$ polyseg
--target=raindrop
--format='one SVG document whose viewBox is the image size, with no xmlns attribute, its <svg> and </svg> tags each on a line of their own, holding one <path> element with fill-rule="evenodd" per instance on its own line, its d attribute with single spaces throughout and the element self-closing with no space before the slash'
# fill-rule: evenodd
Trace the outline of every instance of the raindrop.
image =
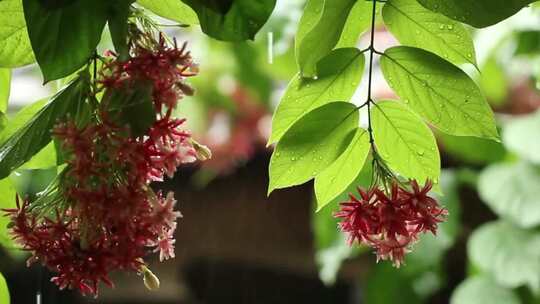
<svg viewBox="0 0 540 304">
<path fill-rule="evenodd" d="M 442 30 L 445 28 L 443 24 L 441 24 L 439 28 Z"/>
<path fill-rule="evenodd" d="M 421 149 L 417 151 L 417 153 L 419 156 L 423 156 L 425 153 L 425 151 Z"/>
<path fill-rule="evenodd" d="M 454 26 L 451 24 L 447 26 L 448 30 L 453 30 Z"/>
</svg>

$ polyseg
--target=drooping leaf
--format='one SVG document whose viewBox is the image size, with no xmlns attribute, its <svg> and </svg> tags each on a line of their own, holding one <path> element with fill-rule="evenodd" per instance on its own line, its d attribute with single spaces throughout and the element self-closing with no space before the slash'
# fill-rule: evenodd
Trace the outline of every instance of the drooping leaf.
<svg viewBox="0 0 540 304">
<path fill-rule="evenodd" d="M 192 25 L 199 23 L 196 13 L 187 5 L 183 3 L 179 0 L 138 0 L 137 2 L 142 6 L 147 9 L 151 11 L 157 15 L 170 20 L 176 21 L 182 24 Z"/>
<path fill-rule="evenodd" d="M 0 67 L 9 68 L 13 68 L 23 66 L 31 63 L 35 61 L 32 49 L 26 28 L 26 24 L 21 0 L 2 0 L 0 3 Z"/>
<path fill-rule="evenodd" d="M 389 167 L 407 178 L 416 179 L 421 185 L 428 179 L 434 182 L 438 182 L 440 175 L 440 157 L 436 142 L 432 132 L 418 116 L 412 112 L 404 105 L 395 101 L 383 101 L 378 103 L 372 109 L 372 121 L 375 143 L 378 152 L 387 163 Z"/>
<path fill-rule="evenodd" d="M 268 194 L 277 189 L 302 184 L 314 178 L 335 161 L 347 148 L 358 125 L 358 114 L 353 104 L 344 102 L 335 102 L 323 106 L 312 111 L 295 123 L 283 137 L 277 145 L 270 161 L 269 174 L 270 178 Z"/>
<path fill-rule="evenodd" d="M 540 170 L 530 164 L 524 163 L 516 164 L 500 164 L 491 166 L 481 173 L 478 186 L 480 196 L 495 213 L 519 226 L 526 228 L 531 228 L 540 224 L 540 191 Z"/>
<path fill-rule="evenodd" d="M 106 0 L 75 0 L 70 5 L 57 9 L 47 9 L 37 0 L 23 0 L 25 19 L 28 26 L 28 32 L 35 55 L 44 77 L 45 82 L 58 79 L 72 74 L 82 67 L 92 56 L 101 38 L 102 32 L 107 20 L 110 2 Z"/>
<path fill-rule="evenodd" d="M 108 107 L 111 117 L 113 117 L 116 122 L 122 125 L 129 125 L 133 135 L 138 136 L 146 133 L 149 127 L 155 122 L 156 118 L 155 110 L 152 100 L 152 85 L 140 83 L 135 89 L 128 88 L 124 89 L 115 89 L 107 92 L 104 98 L 105 102 L 109 102 Z"/>
<path fill-rule="evenodd" d="M 4 68 L 0 69 L 0 112 L 5 113 L 7 112 L 8 102 L 10 94 L 11 82 L 11 70 L 9 69 L 2 69 Z"/>
<path fill-rule="evenodd" d="M 385 23 L 390 31 L 403 45 L 422 48 L 438 55 L 457 65 L 464 63 L 470 63 L 476 66 L 476 59 L 474 45 L 469 31 L 461 24 L 440 14 L 432 12 L 421 5 L 415 0 L 392 0 L 387 2 L 383 9 L 383 18 Z"/>
<path fill-rule="evenodd" d="M 450 300 L 450 304 L 521 304 L 519 297 L 511 290 L 503 287 L 498 284 L 492 279 L 487 276 L 478 276 L 476 277 L 468 278 L 459 285 L 454 291 Z"/>
<path fill-rule="evenodd" d="M 506 147 L 523 158 L 540 165 L 540 141 L 530 138 L 540 134 L 540 111 L 538 111 L 525 117 L 515 119 L 506 125 L 503 134 L 503 141 Z"/>
<path fill-rule="evenodd" d="M 111 3 L 108 19 L 108 25 L 111 36 L 115 49 L 119 56 L 120 60 L 126 60 L 129 54 L 128 43 L 128 20 L 130 13 L 130 6 L 136 0 L 119 0 Z"/>
<path fill-rule="evenodd" d="M 344 26 L 342 31 L 341 36 L 335 48 L 339 48 L 356 47 L 361 35 L 370 28 L 371 23 L 372 11 L 372 7 L 373 3 L 370 1 L 356 1 L 349 14 L 346 22 Z M 381 5 L 377 2 L 377 7 Z M 377 8 L 377 12 L 381 10 Z"/>
<path fill-rule="evenodd" d="M 197 14 L 203 32 L 215 39 L 227 41 L 241 41 L 250 39 L 254 39 L 256 34 L 267 21 L 274 9 L 277 0 L 228 0 L 221 3 L 230 4 L 230 9 L 218 9 L 223 8 L 222 4 L 218 1 L 181 0 L 191 7 Z M 218 10 L 210 4 L 216 3 Z"/>
<path fill-rule="evenodd" d="M 358 49 L 348 48 L 335 50 L 331 53 L 320 62 L 318 66 L 319 76 L 318 80 L 304 79 L 298 74 L 290 83 L 279 105 L 274 114 L 272 122 L 272 133 L 269 140 L 269 143 L 277 142 L 290 127 L 304 115 L 310 111 L 327 103 L 334 101 L 349 101 L 353 95 L 361 79 L 363 71 L 365 59 L 363 55 Z"/>
<path fill-rule="evenodd" d="M 498 135 L 493 114 L 487 102 L 478 87 L 467 74 L 447 61 L 429 52 L 416 48 L 400 46 L 387 49 L 381 59 L 381 66 L 385 77 L 390 85 L 401 98 L 416 112 L 430 123 L 445 133 L 458 136 L 474 136 L 498 140 Z"/>
<path fill-rule="evenodd" d="M 319 211 L 345 190 L 358 175 L 364 166 L 365 161 L 368 155 L 370 149 L 369 140 L 369 135 L 365 130 L 358 128 L 350 144 L 343 154 L 329 167 L 316 177 L 315 182 L 315 192 L 317 200 L 317 211 Z"/>
<path fill-rule="evenodd" d="M 309 24 L 314 24 L 308 32 L 297 38 L 295 43 L 297 63 L 302 77 L 307 77 L 311 78 L 317 75 L 317 63 L 329 53 L 336 45 L 340 38 L 350 12 L 356 0 L 334 0 L 330 1 L 312 0 L 313 4 L 308 4 L 305 10 L 305 15 L 300 22 L 305 22 Z M 315 10 L 315 12 L 306 12 L 308 10 Z M 301 28 L 307 27 L 300 25 Z"/>
<path fill-rule="evenodd" d="M 431 10 L 445 15 L 455 20 L 480 28 L 486 27 L 495 24 L 508 18 L 516 13 L 524 7 L 538 0 L 418 0 L 422 5 Z"/>
<path fill-rule="evenodd" d="M 58 119 L 64 118 L 69 115 L 73 117 L 82 111 L 88 88 L 88 81 L 81 77 L 74 81 L 67 87 L 52 98 L 35 116 L 3 142 L 0 146 L 0 179 L 8 176 L 12 170 L 16 169 L 30 159 L 51 141 L 51 130 L 56 123 Z"/>
<path fill-rule="evenodd" d="M 1 273 L 0 274 L 0 303 L 9 304 L 10 304 L 10 295 L 7 283 L 5 279 Z"/>
<path fill-rule="evenodd" d="M 508 223 L 501 221 L 486 224 L 482 226 L 473 233 L 468 243 L 468 254 L 472 263 L 481 270 L 490 274 L 494 277 L 498 284 L 510 288 L 515 288 L 524 285 L 528 285 L 533 291 L 537 291 L 540 287 L 540 235 L 529 230 L 520 229 Z"/>
</svg>

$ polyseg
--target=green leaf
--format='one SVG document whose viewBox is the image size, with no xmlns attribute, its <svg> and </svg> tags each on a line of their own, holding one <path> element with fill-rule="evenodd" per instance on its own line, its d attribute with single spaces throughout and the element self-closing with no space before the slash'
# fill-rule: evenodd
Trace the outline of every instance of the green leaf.
<svg viewBox="0 0 540 304">
<path fill-rule="evenodd" d="M 0 274 L 0 303 L 6 304 L 10 304 L 10 295 L 6 280 L 5 279 L 1 273 Z M 7 1 L 5 0 L 4 0 L 2 1 Z"/>
<path fill-rule="evenodd" d="M 481 69 L 481 73 L 479 81 L 479 84 L 491 105 L 498 107 L 502 106 L 506 102 L 509 91 L 509 81 L 505 72 L 502 66 L 496 59 L 493 55 L 486 60 Z"/>
<path fill-rule="evenodd" d="M 365 130 L 358 128 L 350 144 L 343 154 L 329 167 L 316 177 L 315 182 L 315 192 L 317 199 L 317 211 L 319 211 L 345 190 L 356 178 L 362 169 L 370 150 L 369 135 Z"/>
<path fill-rule="evenodd" d="M 519 297 L 511 290 L 504 288 L 488 277 L 484 276 L 478 276 L 476 277 L 468 278 L 459 285 L 454 291 L 450 300 L 450 304 L 521 304 Z"/>
<path fill-rule="evenodd" d="M 82 110 L 88 89 L 88 84 L 87 79 L 79 78 L 62 91 L 56 95 L 30 120 L 24 126 L 19 129 L 0 146 L 0 178 L 7 177 L 10 173 L 30 159 L 51 141 L 51 130 L 58 120 L 64 118 L 69 115 L 75 116 Z"/>
<path fill-rule="evenodd" d="M 31 43 L 38 63 L 44 76 L 44 82 L 65 77 L 77 71 L 92 57 L 101 38 L 102 32 L 108 17 L 109 1 L 105 0 L 77 0 L 68 6 L 54 10 L 45 8 L 38 0 L 22 0 Z"/>
<path fill-rule="evenodd" d="M 468 243 L 468 254 L 472 263 L 481 270 L 492 275 L 500 285 L 510 288 L 515 288 L 526 284 L 536 292 L 540 287 L 540 235 L 528 230 L 519 229 L 506 222 L 500 221 L 488 223 L 482 226 L 473 233 Z"/>
<path fill-rule="evenodd" d="M 503 132 L 503 142 L 507 148 L 525 159 L 540 165 L 540 141 L 531 139 L 539 134 L 540 134 L 540 109 L 539 111 L 521 118 L 517 118 L 507 124 Z"/>
<path fill-rule="evenodd" d="M 8 103 L 10 94 L 11 82 L 11 70 L 9 69 L 0 69 L 0 112 L 5 113 L 7 112 Z"/>
<path fill-rule="evenodd" d="M 536 30 L 525 30 L 516 33 L 517 46 L 514 55 L 528 55 L 535 56 L 540 50 L 540 31 Z"/>
<path fill-rule="evenodd" d="M 111 116 L 117 123 L 129 126 L 133 135 L 137 136 L 145 134 L 150 126 L 156 121 L 156 114 L 152 99 L 152 91 L 153 87 L 149 84 L 140 83 L 135 89 L 127 88 L 109 90 L 104 97 L 104 102 L 109 102 L 108 107 Z"/>
<path fill-rule="evenodd" d="M 49 99 L 45 98 L 26 106 L 17 112 L 15 116 L 10 119 L 8 124 L 5 129 L 4 128 L 0 134 L 0 142 L 4 143 L 7 139 L 13 135 L 20 129 L 29 121 L 33 118 L 33 116 L 43 108 L 47 103 Z"/>
<path fill-rule="evenodd" d="M 383 9 L 382 15 L 385 23 L 390 31 L 403 45 L 422 48 L 438 55 L 457 65 L 464 63 L 469 63 L 476 66 L 476 59 L 474 45 L 469 31 L 461 24 L 442 15 L 433 12 L 423 7 L 415 0 L 392 0 L 387 2 Z"/>
<path fill-rule="evenodd" d="M 432 132 L 418 116 L 412 112 L 404 105 L 395 101 L 383 101 L 378 103 L 371 110 L 372 121 L 375 143 L 378 152 L 386 162 L 391 169 L 408 178 L 417 180 L 421 185 L 428 179 L 438 183 L 440 175 L 440 157 L 436 142 Z"/>
<path fill-rule="evenodd" d="M 417 48 L 407 47 L 394 47 L 386 50 L 381 59 L 381 66 L 385 77 L 390 85 L 402 99 L 406 101 L 411 108 L 426 120 L 445 133 L 458 136 L 474 136 L 498 140 L 498 135 L 493 114 L 481 91 L 469 76 L 461 70 L 447 61 L 431 53 Z"/>
<path fill-rule="evenodd" d="M 540 171 L 531 165 L 526 163 L 519 163 L 517 164 L 504 164 L 494 165 L 489 167 L 481 173 L 478 186 L 480 196 L 485 203 L 496 213 L 503 218 L 507 219 L 520 226 L 526 228 L 531 228 L 540 224 L 540 186 Z"/>
<path fill-rule="evenodd" d="M 268 194 L 270 194 L 273 190 L 301 184 L 313 179 L 335 161 L 345 150 L 350 143 L 355 130 L 358 126 L 358 115 L 354 105 L 346 102 L 334 102 L 313 110 L 297 122 L 283 137 L 277 145 L 270 161 L 269 174 L 270 178 Z"/>
<path fill-rule="evenodd" d="M 455 20 L 480 28 L 486 27 L 497 23 L 504 20 L 513 15 L 529 4 L 538 0 L 418 0 L 419 3 L 431 10 L 445 15 Z"/>
<path fill-rule="evenodd" d="M 5 209 L 16 208 L 16 191 L 14 186 L 10 178 L 5 178 L 0 181 L 0 193 L 2 193 L 2 198 L 0 201 L 0 208 Z M 9 232 L 8 225 L 10 221 L 9 217 L 4 216 L 0 216 L 0 244 L 5 248 L 14 248 L 15 245 Z"/>
<path fill-rule="evenodd" d="M 2 0 L 0 3 L 0 67 L 14 68 L 26 65 L 34 62 L 35 61 L 27 31 L 22 4 L 22 0 Z"/>
<path fill-rule="evenodd" d="M 229 9 L 225 10 L 217 10 L 206 3 L 209 1 L 191 0 L 181 0 L 188 5 L 197 13 L 203 32 L 215 39 L 227 41 L 241 41 L 250 39 L 254 39 L 255 35 L 267 21 L 274 9 L 277 0 L 260 0 L 256 1 L 250 0 L 228 0 L 226 4 L 232 2 Z"/>
<path fill-rule="evenodd" d="M 506 151 L 503 145 L 499 142 L 476 137 L 460 137 L 448 135 L 438 131 L 437 137 L 440 141 L 442 148 L 442 150 L 452 158 L 469 164 L 483 165 L 501 161 L 506 157 Z"/>
<path fill-rule="evenodd" d="M 295 48 L 297 61 L 302 77 L 307 77 L 311 78 L 317 75 L 317 63 L 329 53 L 336 45 L 340 38 L 350 12 L 356 0 L 332 0 L 328 1 L 322 0 L 310 0 L 315 4 L 309 3 L 306 8 L 303 17 L 300 22 L 303 23 L 314 24 L 307 33 L 301 33 L 302 35 L 296 38 Z M 302 28 L 307 28 L 308 26 L 299 25 Z M 308 10 L 316 10 L 312 13 Z"/>
<path fill-rule="evenodd" d="M 335 48 L 341 48 L 354 47 L 356 46 L 361 35 L 370 28 L 371 23 L 372 11 L 372 7 L 373 3 L 370 1 L 356 1 L 348 16 L 347 20 L 344 26 L 342 31 L 341 36 Z M 379 8 L 380 4 L 378 2 L 377 5 Z M 378 9 L 377 7 L 377 11 L 381 11 Z"/>
<path fill-rule="evenodd" d="M 183 3 L 179 0 L 138 0 L 137 2 L 142 6 L 147 9 L 151 11 L 157 15 L 170 20 L 176 21 L 182 24 L 194 25 L 199 23 L 196 13 L 187 5 Z"/>
<path fill-rule="evenodd" d="M 290 127 L 304 115 L 310 111 L 327 103 L 335 101 L 349 101 L 353 95 L 362 77 L 364 67 L 365 59 L 363 55 L 358 49 L 349 48 L 335 50 L 331 53 L 318 64 L 319 76 L 318 80 L 307 79 L 303 79 L 299 74 L 293 78 L 286 90 L 282 99 L 274 114 L 272 122 L 272 132 L 268 143 L 277 142 Z"/>
<path fill-rule="evenodd" d="M 122 0 L 118 1 L 111 2 L 111 7 L 109 13 L 108 21 L 108 25 L 112 40 L 116 51 L 119 55 L 120 60 L 125 60 L 129 57 L 128 36 L 128 20 L 130 13 L 130 6 L 136 0 Z"/>
</svg>

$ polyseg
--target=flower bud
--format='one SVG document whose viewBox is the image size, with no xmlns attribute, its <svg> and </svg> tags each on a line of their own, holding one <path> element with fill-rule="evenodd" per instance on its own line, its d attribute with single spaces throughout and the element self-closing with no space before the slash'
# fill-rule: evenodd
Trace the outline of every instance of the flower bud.
<svg viewBox="0 0 540 304">
<path fill-rule="evenodd" d="M 197 159 L 201 161 L 204 161 L 212 158 L 212 153 L 210 149 L 206 146 L 201 144 L 194 140 L 191 140 L 193 146 L 195 150 Z"/>
<path fill-rule="evenodd" d="M 146 267 L 144 267 L 143 272 L 144 270 L 143 277 L 143 281 L 145 286 L 148 290 L 153 291 L 158 290 L 160 286 L 160 282 L 158 277 L 154 274 L 153 274 L 151 270 Z"/>
</svg>

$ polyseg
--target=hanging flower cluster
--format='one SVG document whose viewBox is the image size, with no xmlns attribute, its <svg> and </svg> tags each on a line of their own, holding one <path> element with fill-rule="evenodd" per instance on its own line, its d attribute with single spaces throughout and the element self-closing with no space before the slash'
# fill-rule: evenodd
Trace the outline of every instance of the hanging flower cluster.
<svg viewBox="0 0 540 304">
<path fill-rule="evenodd" d="M 341 203 L 341 209 L 334 216 L 341 219 L 339 226 L 342 231 L 349 234 L 349 244 L 356 242 L 367 245 L 375 249 L 378 260 L 390 260 L 397 267 L 403 264 L 405 254 L 409 252 L 411 247 L 418 239 L 419 235 L 428 231 L 436 235 L 438 224 L 444 221 L 448 213 L 446 209 L 441 208 L 436 200 L 428 195 L 432 187 L 432 183 L 428 180 L 422 189 L 416 181 L 411 180 L 408 187 L 399 185 L 394 180 L 388 193 L 375 187 L 368 190 L 359 189 L 359 198 L 351 194 L 348 201 Z"/>
<path fill-rule="evenodd" d="M 129 126 L 116 124 L 105 96 L 90 122 L 81 127 L 73 120 L 59 122 L 52 131 L 66 155 L 67 166 L 60 178 L 57 191 L 63 208 L 57 206 L 56 214 L 43 216 L 32 211 L 31 204 L 26 200 L 21 204 L 17 198 L 17 209 L 6 210 L 11 219 L 14 239 L 25 249 L 33 253 L 28 263 L 39 262 L 58 274 L 51 280 L 61 288 L 79 289 L 81 293 L 97 295 L 99 281 L 112 286 L 109 273 L 116 270 L 131 271 L 144 274 L 145 285 L 155 287 L 157 278 L 148 270 L 143 259 L 149 252 L 158 252 L 162 261 L 174 257 L 174 233 L 180 213 L 174 210 L 176 201 L 172 192 L 155 194 L 149 186 L 152 181 L 161 181 L 164 176 L 172 177 L 179 165 L 209 157 L 209 151 L 191 140 L 190 133 L 182 129 L 185 120 L 173 118 L 172 113 L 180 99 L 194 92 L 185 82 L 185 78 L 196 75 L 197 69 L 185 47 L 169 46 L 162 34 L 155 40 L 151 34 L 134 41 L 130 47 L 130 59 L 121 60 L 111 52 L 102 69 L 99 83 L 106 96 L 114 90 L 121 93 L 136 90 L 140 86 L 150 84 L 156 119 L 144 134 L 133 136 Z"/>
</svg>

